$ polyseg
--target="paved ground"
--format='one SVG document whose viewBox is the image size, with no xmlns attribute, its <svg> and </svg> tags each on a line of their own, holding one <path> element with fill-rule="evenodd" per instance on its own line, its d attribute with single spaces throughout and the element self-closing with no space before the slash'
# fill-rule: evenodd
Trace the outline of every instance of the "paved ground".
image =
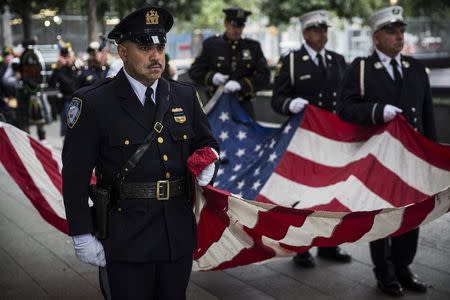
<svg viewBox="0 0 450 300">
<path fill-rule="evenodd" d="M 0 299 L 102 299 L 98 285 L 96 268 L 84 264 L 78 261 L 74 254 L 71 239 L 47 224 L 39 215 L 24 195 L 5 174 L 4 170 L 0 169 L 0 186 L 9 188 L 0 190 Z M 277 299 L 390 299 L 377 291 L 373 275 L 367 244 L 352 244 L 343 246 L 353 255 L 353 262 L 349 264 L 335 264 L 318 259 L 316 269 L 306 270 L 295 267 L 290 258 L 276 259 L 264 264 L 258 264 L 222 271 L 192 273 L 187 299 L 237 299 L 254 300 Z M 418 252 L 412 269 L 431 285 L 428 293 L 424 295 L 409 293 L 402 299 L 450 299 L 450 213 L 422 228 Z M 49 127 L 49 141 L 58 147 L 62 144 L 56 133 L 56 124 Z"/>
</svg>

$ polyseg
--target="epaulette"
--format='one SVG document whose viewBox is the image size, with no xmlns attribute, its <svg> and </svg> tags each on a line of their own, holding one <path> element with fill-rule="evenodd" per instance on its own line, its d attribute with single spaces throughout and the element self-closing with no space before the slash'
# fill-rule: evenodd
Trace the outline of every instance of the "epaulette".
<svg viewBox="0 0 450 300">
<path fill-rule="evenodd" d="M 112 81 L 115 77 L 109 77 L 99 80 L 88 86 L 82 88 L 76 93 L 87 93 L 100 87 Z"/>
</svg>

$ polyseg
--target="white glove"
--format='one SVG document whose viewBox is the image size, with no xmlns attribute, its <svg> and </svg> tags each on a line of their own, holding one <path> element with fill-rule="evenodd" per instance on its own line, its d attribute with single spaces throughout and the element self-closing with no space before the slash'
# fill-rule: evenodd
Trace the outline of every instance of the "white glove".
<svg viewBox="0 0 450 300">
<path fill-rule="evenodd" d="M 227 82 L 224 87 L 224 93 L 231 93 L 242 90 L 241 89 L 241 86 L 238 81 L 231 80 Z"/>
<path fill-rule="evenodd" d="M 302 98 L 298 97 L 291 100 L 291 101 L 289 104 L 289 111 L 294 114 L 296 114 L 302 111 L 304 108 L 309 102 L 306 100 Z"/>
<path fill-rule="evenodd" d="M 388 122 L 394 119 L 397 114 L 398 113 L 402 113 L 402 110 L 399 108 L 395 106 L 387 104 L 388 105 L 385 105 L 383 112 L 383 116 L 384 122 Z"/>
<path fill-rule="evenodd" d="M 106 263 L 105 256 L 103 247 L 99 240 L 98 240 L 91 234 L 83 234 L 81 235 L 73 236 L 74 248 L 77 256 L 82 262 L 93 265 L 103 267 L 107 264 Z"/>
<path fill-rule="evenodd" d="M 216 73 L 215 73 L 212 79 L 212 83 L 216 86 L 222 85 L 223 84 L 228 80 L 229 76 L 230 75 L 226 75 L 218 72 Z"/>
<path fill-rule="evenodd" d="M 206 166 L 204 170 L 197 176 L 197 179 L 198 185 L 202 186 L 206 186 L 212 179 L 214 174 L 215 168 L 215 163 L 213 162 Z"/>
</svg>

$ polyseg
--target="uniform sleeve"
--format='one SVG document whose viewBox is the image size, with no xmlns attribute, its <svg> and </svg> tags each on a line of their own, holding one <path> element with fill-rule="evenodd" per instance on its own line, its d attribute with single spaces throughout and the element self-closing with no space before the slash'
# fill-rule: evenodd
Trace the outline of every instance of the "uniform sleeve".
<svg viewBox="0 0 450 300">
<path fill-rule="evenodd" d="M 189 71 L 189 75 L 194 82 L 199 85 L 209 88 L 215 88 L 212 82 L 212 78 L 215 72 L 210 66 L 207 58 L 206 54 L 210 51 L 207 43 L 203 43 L 202 51 L 197 57 L 191 66 Z"/>
<path fill-rule="evenodd" d="M 290 114 L 289 109 L 289 104 L 291 100 L 293 93 L 293 84 L 291 83 L 289 65 L 289 55 L 280 58 L 280 63 L 281 67 L 275 77 L 274 82 L 274 86 L 271 101 L 272 108 L 278 113 L 286 115 Z"/>
<path fill-rule="evenodd" d="M 194 120 L 193 124 L 194 128 L 195 136 L 193 140 L 191 152 L 192 154 L 196 150 L 208 146 L 214 148 L 219 154 L 219 146 L 217 140 L 213 137 L 209 123 L 206 115 L 203 110 L 202 106 L 201 101 L 198 94 L 193 87 L 194 99 L 194 115 Z"/>
<path fill-rule="evenodd" d="M 360 63 L 361 59 L 355 59 L 349 68 L 345 73 L 341 88 L 339 104 L 338 105 L 338 115 L 344 120 L 361 125 L 370 125 L 383 123 L 383 114 L 384 104 L 368 101 L 368 95 L 361 96 L 360 75 Z M 365 80 L 367 80 L 367 74 L 365 74 Z"/>
<path fill-rule="evenodd" d="M 270 80 L 270 70 L 268 66 L 266 58 L 265 58 L 259 43 L 256 46 L 256 68 L 252 75 L 248 77 L 240 78 L 239 82 L 242 88 L 242 93 L 246 97 L 251 97 L 258 91 L 268 87 Z"/>
<path fill-rule="evenodd" d="M 93 170 L 96 164 L 99 153 L 99 131 L 95 116 L 95 112 L 89 104 L 89 101 L 85 101 L 82 97 L 74 97 L 71 104 L 75 101 L 81 101 L 81 107 L 79 113 L 78 119 L 73 119 L 77 117 L 74 112 L 69 110 L 69 120 L 71 112 L 73 115 L 65 139 L 63 148 L 62 157 L 63 167 L 62 171 L 63 187 L 63 195 L 66 212 L 66 216 L 69 224 L 69 235 L 76 235 L 88 233 L 93 233 L 94 229 L 88 203 L 88 190 Z"/>
<path fill-rule="evenodd" d="M 422 115 L 423 121 L 423 129 L 424 135 L 428 138 L 433 141 L 437 141 L 437 137 L 435 123 L 431 91 L 429 79 L 427 75 L 425 75 L 425 85 L 426 83 L 425 92 L 425 98 L 423 102 L 423 117 Z M 426 74 L 425 69 L 424 72 Z"/>
</svg>

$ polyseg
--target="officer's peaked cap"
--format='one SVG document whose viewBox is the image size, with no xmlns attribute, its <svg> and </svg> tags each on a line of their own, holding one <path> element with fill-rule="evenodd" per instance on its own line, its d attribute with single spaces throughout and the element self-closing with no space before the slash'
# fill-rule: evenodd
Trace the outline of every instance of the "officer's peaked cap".
<svg viewBox="0 0 450 300">
<path fill-rule="evenodd" d="M 108 35 L 108 38 L 114 40 L 118 43 L 128 40 L 140 44 L 166 44 L 166 35 L 172 27 L 173 23 L 173 16 L 166 10 L 160 7 L 145 7 L 133 12 L 121 20 Z"/>
<path fill-rule="evenodd" d="M 318 27 L 323 26 L 330 27 L 330 16 L 328 11 L 324 10 L 317 10 L 306 13 L 299 17 L 301 24 L 303 30 L 304 30 L 311 27 Z"/>
<path fill-rule="evenodd" d="M 404 9 L 400 6 L 390 6 L 375 12 L 370 16 L 369 16 L 367 20 L 367 24 L 371 27 L 372 31 L 374 32 L 386 26 L 391 26 L 395 24 L 401 24 L 405 25 L 407 24 L 404 20 L 402 14 Z"/>
<path fill-rule="evenodd" d="M 239 7 L 230 7 L 232 8 L 222 9 L 225 14 L 225 19 L 231 23 L 233 25 L 237 27 L 242 27 L 244 26 L 248 16 L 252 14 L 251 12 L 243 9 Z"/>
</svg>

